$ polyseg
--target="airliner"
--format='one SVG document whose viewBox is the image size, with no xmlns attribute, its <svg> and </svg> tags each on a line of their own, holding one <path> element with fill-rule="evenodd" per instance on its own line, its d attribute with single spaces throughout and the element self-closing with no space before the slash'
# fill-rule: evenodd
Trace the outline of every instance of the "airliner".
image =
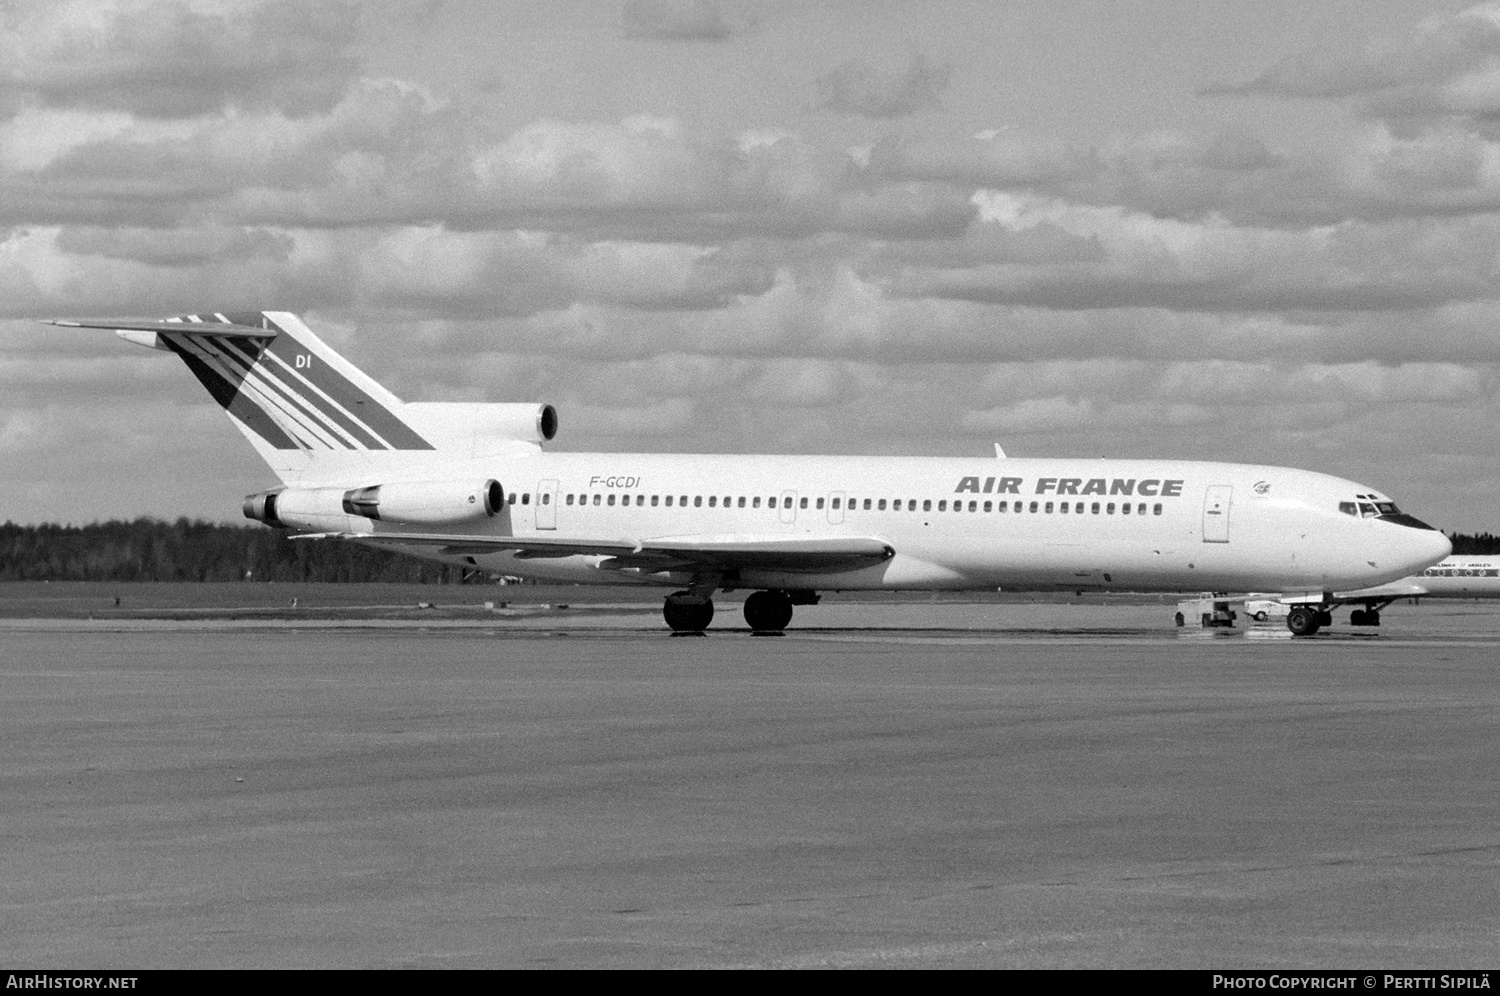
<svg viewBox="0 0 1500 996">
<path fill-rule="evenodd" d="M 651 584 L 677 589 L 664 597 L 663 619 L 674 633 L 699 633 L 711 624 L 717 592 L 745 590 L 744 618 L 754 632 L 779 633 L 789 625 L 795 605 L 817 604 L 821 592 L 863 590 L 1279 591 L 1325 607 L 1337 591 L 1371 588 L 1418 573 L 1451 553 L 1450 541 L 1369 486 L 1310 471 L 1271 466 L 1165 460 L 1070 459 L 920 457 L 660 454 L 548 452 L 560 421 L 549 403 L 405 403 L 335 352 L 292 312 L 202 313 L 163 319 L 54 320 L 53 325 L 111 330 L 127 341 L 178 355 L 275 473 L 280 484 L 245 498 L 244 516 L 301 537 L 351 540 L 498 575 L 556 582 Z"/>
<path fill-rule="evenodd" d="M 1350 610 L 1350 624 L 1354 626 L 1380 626 L 1380 611 L 1401 598 L 1479 599 L 1500 598 L 1500 558 L 1477 555 L 1451 556 L 1415 575 L 1386 584 L 1359 590 L 1333 593 L 1326 605 L 1313 608 L 1280 596 L 1263 596 L 1247 599 L 1246 610 L 1254 618 L 1263 620 L 1273 613 L 1288 612 L 1287 626 L 1295 633 L 1303 632 L 1308 623 L 1306 618 L 1293 619 L 1292 614 L 1300 612 L 1318 612 L 1315 628 L 1330 623 L 1332 606 L 1363 604 L 1364 608 Z"/>
</svg>

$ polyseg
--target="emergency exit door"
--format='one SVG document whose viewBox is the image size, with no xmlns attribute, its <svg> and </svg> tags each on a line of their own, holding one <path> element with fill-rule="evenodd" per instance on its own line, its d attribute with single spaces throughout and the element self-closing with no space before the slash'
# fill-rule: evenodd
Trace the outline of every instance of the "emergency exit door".
<svg viewBox="0 0 1500 996">
<path fill-rule="evenodd" d="M 1218 485 L 1207 487 L 1203 515 L 1203 543 L 1229 543 L 1229 524 L 1232 494 L 1232 486 Z"/>
</svg>

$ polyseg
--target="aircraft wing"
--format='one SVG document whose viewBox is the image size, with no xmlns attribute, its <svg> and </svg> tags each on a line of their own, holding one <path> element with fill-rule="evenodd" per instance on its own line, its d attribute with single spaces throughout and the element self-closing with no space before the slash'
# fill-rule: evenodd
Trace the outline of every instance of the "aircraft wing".
<svg viewBox="0 0 1500 996">
<path fill-rule="evenodd" d="M 45 323 L 62 327 L 169 333 L 209 334 L 221 337 L 265 339 L 275 337 L 280 333 L 275 329 L 220 322 L 179 322 L 127 318 L 109 319 L 53 319 Z"/>
<path fill-rule="evenodd" d="M 612 558 L 600 566 L 608 568 L 639 568 L 648 572 L 679 571 L 728 571 L 741 569 L 809 573 L 840 572 L 882 563 L 894 556 L 894 549 L 884 541 L 873 537 L 825 537 L 737 535 L 664 537 L 638 540 L 628 539 L 584 540 L 534 536 L 485 536 L 431 533 L 383 532 L 320 534 L 326 536 L 377 544 L 435 546 L 444 554 L 479 554 L 512 551 L 521 559 L 539 559 L 583 555 L 600 555 Z"/>
</svg>

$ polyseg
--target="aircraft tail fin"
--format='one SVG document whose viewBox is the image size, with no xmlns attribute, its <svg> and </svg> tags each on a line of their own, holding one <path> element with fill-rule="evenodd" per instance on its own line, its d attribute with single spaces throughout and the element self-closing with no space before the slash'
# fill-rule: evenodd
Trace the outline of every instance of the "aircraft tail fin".
<svg viewBox="0 0 1500 996">
<path fill-rule="evenodd" d="M 300 478 L 322 456 L 324 465 L 366 461 L 378 452 L 431 451 L 437 447 L 402 417 L 403 402 L 319 339 L 296 314 L 282 312 L 196 314 L 160 320 L 113 319 L 57 320 L 53 324 L 76 327 L 111 329 L 126 340 L 177 354 L 266 461 L 284 481 Z"/>
</svg>

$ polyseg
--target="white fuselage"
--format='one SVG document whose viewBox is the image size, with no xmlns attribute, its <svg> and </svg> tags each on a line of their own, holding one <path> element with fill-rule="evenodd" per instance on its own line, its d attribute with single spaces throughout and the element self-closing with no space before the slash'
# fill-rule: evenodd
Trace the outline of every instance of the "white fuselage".
<svg viewBox="0 0 1500 996">
<path fill-rule="evenodd" d="M 1500 557 L 1476 555 L 1461 555 L 1450 557 L 1420 572 L 1387 585 L 1349 592 L 1341 592 L 1340 597 L 1350 600 L 1409 597 L 1458 598 L 1500 598 Z"/>
<path fill-rule="evenodd" d="M 1451 551 L 1447 539 L 1438 531 L 1340 513 L 1339 503 L 1371 494 L 1364 485 L 1313 472 L 1270 466 L 1173 461 L 814 456 L 669 455 L 541 452 L 533 455 L 410 465 L 401 476 L 410 479 L 498 479 L 509 497 L 499 514 L 450 531 L 478 536 L 615 537 L 638 540 L 685 536 L 742 539 L 793 536 L 879 538 L 896 551 L 887 562 L 831 573 L 744 571 L 724 580 L 724 587 L 823 589 L 1071 589 L 1157 591 L 1325 591 L 1369 587 L 1417 573 Z M 611 558 L 595 555 L 519 556 L 511 552 L 450 553 L 412 546 L 409 553 L 507 575 L 556 581 L 684 584 L 686 574 L 611 568 Z M 321 527 L 374 535 L 404 531 L 400 524 L 343 516 Z M 398 479 L 386 474 L 362 482 L 341 474 L 338 483 L 349 487 Z"/>
</svg>

